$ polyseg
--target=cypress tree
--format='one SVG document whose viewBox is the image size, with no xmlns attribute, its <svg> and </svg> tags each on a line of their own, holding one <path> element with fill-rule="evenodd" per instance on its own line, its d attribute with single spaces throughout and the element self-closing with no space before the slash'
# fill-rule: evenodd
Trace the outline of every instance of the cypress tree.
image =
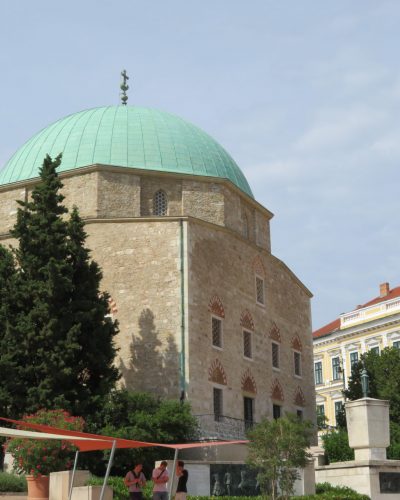
<svg viewBox="0 0 400 500">
<path fill-rule="evenodd" d="M 0 384 L 0 415 L 6 415 L 12 400 L 13 388 L 13 378 L 10 378 L 10 373 L 12 373 L 14 367 L 14 363 L 9 351 L 9 328 L 10 330 L 9 320 L 12 316 L 13 312 L 13 306 L 15 303 L 15 282 L 16 272 L 15 265 L 12 253 L 4 247 L 0 245 L 0 370 L 1 378 L 4 382 L 7 378 L 7 383 Z"/>
<path fill-rule="evenodd" d="M 47 155 L 40 171 L 41 180 L 32 191 L 31 201 L 19 201 L 17 221 L 11 233 L 18 241 L 19 245 L 15 252 L 17 267 L 15 282 L 15 311 L 9 322 L 8 340 L 9 344 L 8 353 L 13 362 L 12 376 L 19 382 L 14 390 L 9 410 L 14 415 L 35 411 L 41 408 L 63 408 L 74 414 L 86 415 L 97 407 L 101 396 L 107 394 L 118 378 L 117 372 L 112 365 L 116 351 L 113 340 L 117 330 L 116 324 L 108 317 L 107 296 L 99 293 L 101 273 L 97 265 L 89 260 L 89 251 L 84 248 L 85 238 L 82 222 L 75 208 L 70 221 L 66 219 L 67 210 L 63 204 L 64 197 L 60 192 L 62 185 L 56 171 L 61 161 L 60 155 L 54 161 Z"/>
</svg>

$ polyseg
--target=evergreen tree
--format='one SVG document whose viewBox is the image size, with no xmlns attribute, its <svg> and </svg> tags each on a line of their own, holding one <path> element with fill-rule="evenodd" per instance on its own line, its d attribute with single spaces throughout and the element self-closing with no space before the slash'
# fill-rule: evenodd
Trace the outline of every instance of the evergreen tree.
<svg viewBox="0 0 400 500">
<path fill-rule="evenodd" d="M 0 414 L 5 416 L 12 399 L 13 387 L 12 388 L 13 379 L 9 377 L 14 365 L 13 360 L 10 356 L 7 348 L 9 339 L 9 318 L 13 315 L 12 307 L 15 301 L 14 288 L 16 272 L 12 253 L 4 247 L 0 245 L 0 371 L 2 380 L 8 379 L 8 384 L 0 384 Z"/>
<path fill-rule="evenodd" d="M 101 273 L 97 265 L 89 260 L 89 252 L 84 246 L 86 236 L 83 230 L 83 224 L 75 208 L 69 222 L 65 217 L 67 210 L 62 204 L 64 198 L 60 191 L 62 184 L 56 171 L 61 161 L 61 155 L 54 160 L 47 156 L 40 171 L 41 182 L 33 189 L 31 201 L 19 201 L 17 221 L 11 233 L 20 243 L 15 252 L 17 266 L 14 295 L 14 312 L 9 321 L 7 336 L 7 359 L 12 360 L 12 377 L 15 381 L 9 411 L 13 415 L 20 415 L 25 412 L 33 412 L 41 408 L 63 408 L 74 414 L 84 415 L 98 406 L 100 397 L 108 393 L 118 378 L 117 370 L 112 366 L 116 351 L 113 338 L 117 332 L 117 326 L 111 319 L 105 317 L 108 313 L 107 296 L 100 294 L 99 288 Z M 0 390 L 8 390 L 9 381 L 0 380 Z"/>
</svg>

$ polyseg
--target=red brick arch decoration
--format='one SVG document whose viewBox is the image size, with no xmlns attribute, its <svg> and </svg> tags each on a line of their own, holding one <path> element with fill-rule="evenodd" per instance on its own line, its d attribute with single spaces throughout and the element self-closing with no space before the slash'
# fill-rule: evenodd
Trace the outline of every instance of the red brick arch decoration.
<svg viewBox="0 0 400 500">
<path fill-rule="evenodd" d="M 249 368 L 243 374 L 241 378 L 241 386 L 243 391 L 255 394 L 257 394 L 257 389 L 255 380 Z"/>
<path fill-rule="evenodd" d="M 208 371 L 209 377 L 209 381 L 223 385 L 227 385 L 227 379 L 224 368 L 223 367 L 221 363 L 217 358 L 211 365 Z"/>
<path fill-rule="evenodd" d="M 214 295 L 211 299 L 208 306 L 208 310 L 213 314 L 222 318 L 225 318 L 225 313 L 224 308 L 222 302 L 218 296 Z"/>
</svg>

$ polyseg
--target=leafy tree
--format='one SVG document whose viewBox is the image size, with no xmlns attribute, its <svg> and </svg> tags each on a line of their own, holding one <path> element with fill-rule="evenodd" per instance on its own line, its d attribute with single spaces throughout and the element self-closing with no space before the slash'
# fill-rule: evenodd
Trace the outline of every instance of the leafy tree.
<svg viewBox="0 0 400 500">
<path fill-rule="evenodd" d="M 276 499 L 278 486 L 282 493 L 282 498 L 287 499 L 293 492 L 294 483 L 298 476 L 297 468 L 304 468 L 312 457 L 305 449 L 309 447 L 314 425 L 308 421 L 301 421 L 297 416 L 289 414 L 282 418 L 272 421 L 265 419 L 248 433 L 249 441 L 249 451 L 247 463 L 258 470 L 258 480 L 264 491 L 270 487 L 272 499 Z"/>
<path fill-rule="evenodd" d="M 84 246 L 86 237 L 81 220 L 75 208 L 69 221 L 66 216 L 68 211 L 62 204 L 64 197 L 60 192 L 62 185 L 56 171 L 61 161 L 60 156 L 53 160 L 47 155 L 40 171 L 40 182 L 34 187 L 30 201 L 20 201 L 16 223 L 11 233 L 18 241 L 18 246 L 14 251 L 16 266 L 7 282 L 12 291 L 13 299 L 12 311 L 7 313 L 7 325 L 1 337 L 0 366 L 8 367 L 7 376 L 0 379 L 0 394 L 10 394 L 6 413 L 17 416 L 43 408 L 62 408 L 78 415 L 86 415 L 100 405 L 100 399 L 113 388 L 119 375 L 113 365 L 116 350 L 113 339 L 119 329 L 111 319 L 106 317 L 109 312 L 106 295 L 101 295 L 99 288 L 101 276 L 98 266 L 89 260 L 89 252 Z M 9 267 L 9 256 L 3 249 L 0 255 L 0 270 Z"/>
<path fill-rule="evenodd" d="M 130 392 L 124 389 L 111 391 L 102 409 L 92 416 L 87 423 L 91 431 L 102 434 L 135 440 L 165 443 L 182 443 L 195 439 L 197 435 L 197 420 L 192 416 L 189 404 L 173 400 L 162 400 L 151 394 Z M 152 447 L 148 448 L 119 450 L 115 456 L 112 474 L 125 475 L 127 471 L 137 459 L 142 460 L 147 474 L 151 472 L 155 460 L 161 457 L 167 459 L 173 457 L 173 450 Z M 87 464 L 92 473 L 103 474 L 109 452 L 98 452 L 84 455 L 88 459 Z"/>
<path fill-rule="evenodd" d="M 400 350 L 392 347 L 389 347 L 382 350 L 380 354 L 370 351 L 362 355 L 361 360 L 354 368 L 349 383 L 348 389 L 345 393 L 346 397 L 351 400 L 362 398 L 361 379 L 361 371 L 364 364 L 369 376 L 369 397 L 381 399 L 389 400 L 390 404 L 390 416 L 391 420 L 400 424 Z"/>
</svg>

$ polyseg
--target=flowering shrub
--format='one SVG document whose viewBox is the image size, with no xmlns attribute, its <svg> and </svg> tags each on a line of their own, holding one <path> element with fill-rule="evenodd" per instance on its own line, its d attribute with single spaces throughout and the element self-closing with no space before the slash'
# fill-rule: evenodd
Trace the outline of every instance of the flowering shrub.
<svg viewBox="0 0 400 500">
<path fill-rule="evenodd" d="M 32 475 L 36 477 L 40 475 L 47 475 L 51 472 L 71 469 L 73 462 L 73 457 L 76 447 L 67 441 L 48 439 L 39 439 L 11 438 L 6 445 L 6 451 L 12 455 L 14 460 L 13 467 L 16 472 Z M 82 431 L 84 424 L 82 417 L 74 417 L 64 410 L 40 410 L 32 415 L 25 416 L 22 420 L 26 422 L 51 426 L 63 429 Z M 19 428 L 27 430 L 24 426 Z"/>
</svg>

